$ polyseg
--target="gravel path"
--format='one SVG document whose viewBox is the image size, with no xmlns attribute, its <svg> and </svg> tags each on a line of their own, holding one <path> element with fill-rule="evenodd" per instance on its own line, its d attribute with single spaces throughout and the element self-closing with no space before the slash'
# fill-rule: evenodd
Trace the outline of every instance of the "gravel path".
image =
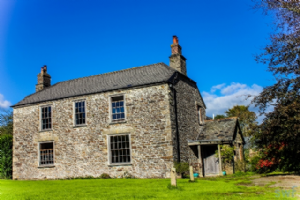
<svg viewBox="0 0 300 200">
<path fill-rule="evenodd" d="M 299 199 L 300 199 L 300 176 L 294 175 L 280 175 L 276 176 L 270 176 L 257 178 L 252 180 L 252 184 L 260 186 L 265 186 L 263 185 L 272 184 L 268 187 L 279 187 L 283 189 L 278 192 L 289 191 L 291 192 L 292 189 L 296 191 L 295 196 L 296 197 Z"/>
</svg>

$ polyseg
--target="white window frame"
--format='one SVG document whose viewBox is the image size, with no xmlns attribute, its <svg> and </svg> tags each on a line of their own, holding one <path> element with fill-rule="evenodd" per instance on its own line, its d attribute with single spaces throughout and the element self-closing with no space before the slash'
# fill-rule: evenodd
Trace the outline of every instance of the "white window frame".
<svg viewBox="0 0 300 200">
<path fill-rule="evenodd" d="M 131 134 L 129 133 L 124 133 L 120 134 L 108 134 L 107 137 L 107 142 L 108 156 L 107 154 L 108 158 L 108 165 L 131 165 L 132 163 L 132 151 L 131 138 Z M 128 135 L 129 139 L 130 157 L 130 162 L 122 163 L 112 163 L 111 161 L 112 157 L 111 152 L 111 146 L 110 142 L 111 140 L 111 136 L 121 136 L 124 135 Z"/>
<path fill-rule="evenodd" d="M 54 166 L 55 164 L 55 145 L 54 141 L 44 141 L 42 142 L 38 142 L 38 166 L 41 167 Z M 42 143 L 53 143 L 53 164 L 41 164 L 40 155 L 40 144 L 44 144 Z"/>
<path fill-rule="evenodd" d="M 73 126 L 75 127 L 86 126 L 87 124 L 87 109 L 86 100 L 84 99 L 80 99 L 78 100 L 74 100 L 73 103 Z M 75 109 L 76 109 L 75 107 L 75 103 L 79 103 L 77 102 L 84 102 L 85 104 L 85 123 L 83 124 L 76 124 L 76 120 Z"/>
<path fill-rule="evenodd" d="M 40 118 L 39 123 L 39 130 L 42 131 L 52 131 L 53 129 L 53 106 L 52 104 L 48 105 L 50 104 L 46 105 L 43 105 L 39 107 L 39 114 Z M 42 108 L 46 108 L 44 107 L 51 107 L 51 129 L 43 129 L 42 126 L 43 128 L 42 119 Z"/>
<path fill-rule="evenodd" d="M 127 118 L 126 100 L 125 100 L 126 98 L 124 97 L 126 97 L 124 93 L 120 94 L 116 94 L 112 95 L 109 96 L 109 122 L 112 123 L 119 123 L 126 122 Z M 112 111 L 112 98 L 115 97 L 121 97 L 119 96 L 123 96 L 124 106 L 124 119 L 120 120 L 118 120 L 114 121 L 112 115 L 113 114 Z"/>
</svg>

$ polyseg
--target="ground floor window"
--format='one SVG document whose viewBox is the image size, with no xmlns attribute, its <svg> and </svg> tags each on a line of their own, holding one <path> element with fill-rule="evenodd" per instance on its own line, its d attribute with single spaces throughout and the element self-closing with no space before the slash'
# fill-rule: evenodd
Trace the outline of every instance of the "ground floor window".
<svg viewBox="0 0 300 200">
<path fill-rule="evenodd" d="M 130 138 L 128 134 L 126 135 L 116 135 L 110 136 L 109 140 L 110 142 L 109 146 L 110 148 L 110 161 L 108 161 L 112 164 L 119 163 L 129 163 L 131 162 L 130 147 Z"/>
<path fill-rule="evenodd" d="M 42 142 L 44 143 L 39 143 L 39 164 L 42 165 L 50 165 L 54 164 L 53 149 L 53 142 Z"/>
</svg>

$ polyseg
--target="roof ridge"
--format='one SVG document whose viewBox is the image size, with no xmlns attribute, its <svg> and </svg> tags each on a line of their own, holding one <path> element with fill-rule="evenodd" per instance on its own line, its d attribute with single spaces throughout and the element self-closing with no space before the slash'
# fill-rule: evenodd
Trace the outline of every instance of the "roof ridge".
<svg viewBox="0 0 300 200">
<path fill-rule="evenodd" d="M 227 117 L 229 118 L 217 119 L 205 120 L 205 122 L 210 121 L 220 121 L 230 119 L 238 119 L 238 117 Z"/>
</svg>

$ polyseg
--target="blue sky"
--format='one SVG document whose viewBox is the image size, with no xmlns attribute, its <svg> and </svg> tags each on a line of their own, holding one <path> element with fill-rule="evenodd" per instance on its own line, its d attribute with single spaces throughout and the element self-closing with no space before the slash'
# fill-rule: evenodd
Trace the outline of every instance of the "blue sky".
<svg viewBox="0 0 300 200">
<path fill-rule="evenodd" d="M 48 65 L 48 72 L 52 77 L 52 83 L 139 66 L 162 62 L 169 64 L 169 58 L 171 51 L 172 36 L 177 34 L 184 55 L 187 59 L 187 66 L 188 76 L 197 82 L 199 88 L 205 100 L 208 115 L 221 114 L 230 107 L 236 104 L 248 104 L 250 100 L 245 100 L 245 94 L 257 95 L 263 87 L 275 83 L 272 75 L 266 71 L 267 66 L 255 63 L 254 57 L 269 41 L 269 34 L 273 31 L 270 26 L 272 19 L 252 10 L 250 0 L 226 0 L 205 1 L 187 0 L 183 1 L 173 0 L 168 1 L 122 0 L 114 1 L 84 0 L 0 0 L 0 107 L 6 107 L 21 100 L 26 96 L 35 92 L 35 86 L 40 68 L 44 65 Z"/>
</svg>

